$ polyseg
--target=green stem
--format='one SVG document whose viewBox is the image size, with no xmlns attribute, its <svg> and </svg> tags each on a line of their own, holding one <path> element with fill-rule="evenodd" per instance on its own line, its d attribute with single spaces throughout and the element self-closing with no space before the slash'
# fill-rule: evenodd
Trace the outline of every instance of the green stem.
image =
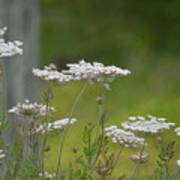
<svg viewBox="0 0 180 180">
<path fill-rule="evenodd" d="M 139 155 L 139 162 L 136 164 L 134 172 L 131 180 L 138 180 L 139 173 L 140 169 L 141 162 L 142 158 L 141 160 L 145 147 L 146 146 L 142 146 L 142 148 Z"/>
<path fill-rule="evenodd" d="M 61 162 L 62 158 L 63 149 L 65 141 L 65 136 L 66 138 L 69 129 L 70 121 L 69 122 L 65 128 L 63 133 L 62 135 L 60 131 L 59 136 L 59 137 L 61 140 L 59 146 L 58 160 L 56 168 L 56 180 L 58 180 L 58 176 L 59 170 L 61 166 Z M 71 108 L 71 110 L 69 116 L 69 120 L 71 119 L 74 113 L 76 107 L 80 99 L 84 93 L 86 89 L 88 84 L 86 83 L 85 83 L 81 90 L 75 99 L 75 100 Z"/>
<path fill-rule="evenodd" d="M 49 95 L 48 92 L 49 92 L 49 88 L 50 88 L 52 87 L 48 87 L 47 92 L 47 94 L 45 93 L 46 98 L 45 96 L 46 102 L 46 109 L 45 124 L 45 133 L 42 144 L 42 161 L 41 159 L 42 163 L 41 161 L 42 176 L 42 180 L 46 179 L 45 178 L 44 171 L 45 171 L 44 162 L 44 150 L 46 145 L 47 139 L 47 135 L 48 131 L 47 133 L 48 129 L 47 131 L 48 125 L 48 118 L 49 118 L 48 116 L 49 112 L 48 114 L 50 105 Z"/>
<path fill-rule="evenodd" d="M 93 163 L 95 165 L 96 162 L 101 152 L 102 144 L 103 146 L 104 134 L 104 122 L 105 124 L 104 120 L 105 110 L 104 111 L 105 99 L 105 95 L 106 95 L 104 87 L 101 88 L 103 88 L 101 92 L 101 95 L 102 101 L 99 105 L 99 116 L 98 123 L 96 131 L 95 139 L 95 143 L 97 143 L 98 144 L 99 132 L 101 129 L 101 137 L 98 149 Z"/>
<path fill-rule="evenodd" d="M 114 164 L 113 163 L 111 174 L 112 174 L 114 170 L 117 165 L 121 155 L 124 148 L 122 145 L 118 153 L 117 154 Z"/>
</svg>

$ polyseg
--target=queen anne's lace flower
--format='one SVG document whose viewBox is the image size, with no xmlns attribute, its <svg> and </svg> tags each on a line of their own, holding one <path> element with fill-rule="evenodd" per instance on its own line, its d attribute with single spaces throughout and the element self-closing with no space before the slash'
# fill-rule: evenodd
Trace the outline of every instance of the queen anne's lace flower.
<svg viewBox="0 0 180 180">
<path fill-rule="evenodd" d="M 1 148 L 0 150 L 0 160 L 4 159 L 6 156 L 3 150 Z"/>
<path fill-rule="evenodd" d="M 107 128 L 105 128 L 105 132 L 106 136 L 108 136 L 112 137 L 112 142 L 117 143 L 125 147 L 129 147 L 136 148 L 141 147 L 146 145 L 144 138 L 137 137 L 133 132 L 127 131 L 126 131 L 122 129 L 117 128 L 117 126 L 111 126 Z"/>
<path fill-rule="evenodd" d="M 36 103 L 37 102 L 32 103 L 27 99 L 26 98 L 25 102 L 21 103 L 17 103 L 17 105 L 13 107 L 13 108 L 8 111 L 10 113 L 14 113 L 18 115 L 31 116 L 42 116 L 42 117 L 47 115 L 47 113 L 53 112 L 56 110 L 53 107 L 40 104 Z"/>
<path fill-rule="evenodd" d="M 59 120 L 45 124 L 38 125 L 40 126 L 38 127 L 37 128 L 33 130 L 31 134 L 37 134 L 35 133 L 45 134 L 45 133 L 57 130 L 63 130 L 64 127 L 68 125 L 73 124 L 78 121 L 76 120 L 78 119 L 73 118 L 69 119 L 70 118 L 64 118 L 66 119 Z"/>
<path fill-rule="evenodd" d="M 170 129 L 170 127 L 175 125 L 175 123 L 169 123 L 165 122 L 166 120 L 166 118 L 160 118 L 150 115 L 148 115 L 147 118 L 141 116 L 133 117 L 129 117 L 129 119 L 130 121 L 125 122 L 121 124 L 123 128 L 133 131 L 140 132 L 151 133 L 155 134 L 163 131 L 166 130 Z"/>
<path fill-rule="evenodd" d="M 23 51 L 21 47 L 23 43 L 21 41 L 17 41 L 7 42 L 2 38 L 0 38 L 0 58 L 4 57 L 8 57 L 13 56 L 17 54 L 18 54 L 22 55 Z M 0 36 L 3 36 L 5 33 L 7 29 L 5 26 L 4 28 L 0 29 Z"/>
<path fill-rule="evenodd" d="M 72 80 L 73 80 L 71 75 L 66 75 L 58 71 L 55 65 L 53 64 L 48 65 L 50 66 L 45 66 L 44 69 L 40 70 L 42 69 L 34 68 L 32 72 L 33 72 L 33 74 L 41 79 L 41 80 L 50 81 L 61 83 L 63 84 L 68 82 Z"/>
<path fill-rule="evenodd" d="M 122 69 L 118 67 L 114 66 L 105 66 L 101 63 L 95 62 L 92 63 L 86 62 L 83 60 L 82 59 L 79 63 L 69 64 L 66 65 L 70 68 L 67 70 L 63 71 L 63 73 L 69 74 L 73 76 L 75 80 L 79 80 L 86 79 L 90 80 L 94 82 L 109 82 L 113 81 L 116 77 L 125 76 L 131 73 L 130 71 L 126 69 Z"/>
<path fill-rule="evenodd" d="M 180 136 L 180 127 L 179 127 L 175 129 L 176 135 L 179 136 Z"/>
<path fill-rule="evenodd" d="M 39 173 L 39 177 L 45 176 L 44 177 L 46 178 L 44 179 L 50 180 L 48 179 L 53 179 L 57 176 L 56 175 L 55 173 L 50 173 L 46 171 L 45 171 L 43 175 L 43 173 Z"/>
</svg>

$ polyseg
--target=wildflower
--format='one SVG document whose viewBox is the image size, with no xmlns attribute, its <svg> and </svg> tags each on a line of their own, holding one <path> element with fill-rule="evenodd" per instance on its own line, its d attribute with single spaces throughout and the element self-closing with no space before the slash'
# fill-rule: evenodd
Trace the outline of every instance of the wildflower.
<svg viewBox="0 0 180 180">
<path fill-rule="evenodd" d="M 33 74 L 41 79 L 41 80 L 50 81 L 61 83 L 63 83 L 63 84 L 68 82 L 72 80 L 73 80 L 71 75 L 66 75 L 58 71 L 57 70 L 56 66 L 53 64 L 48 65 L 50 66 L 45 66 L 44 69 L 40 70 L 42 69 L 34 68 L 32 72 L 33 72 Z"/>
<path fill-rule="evenodd" d="M 180 159 L 176 161 L 176 165 L 179 167 L 180 167 Z"/>
<path fill-rule="evenodd" d="M 18 54 L 22 55 L 23 53 L 23 51 L 21 47 L 24 44 L 20 41 L 11 41 L 7 42 L 2 38 L 0 38 L 0 58 L 4 57 L 8 57 L 13 56 L 17 54 Z M 7 29 L 5 26 L 4 28 L 0 29 L 0 36 L 3 36 L 5 33 Z"/>
<path fill-rule="evenodd" d="M 180 136 L 180 127 L 179 127 L 175 129 L 175 132 L 177 136 Z"/>
<path fill-rule="evenodd" d="M 47 179 L 49 179 L 47 180 L 52 179 L 56 177 L 56 175 L 55 173 L 52 173 L 52 174 L 46 171 L 45 171 L 43 175 L 43 173 L 39 173 L 39 177 L 40 177 L 44 176 L 46 180 Z"/>
<path fill-rule="evenodd" d="M 31 102 L 27 99 L 26 98 L 25 102 L 21 103 L 17 103 L 17 105 L 13 107 L 13 108 L 8 111 L 10 113 L 14 113 L 18 115 L 31 116 L 40 116 L 42 117 L 47 115 L 47 113 L 53 112 L 56 110 L 53 107 L 40 104 L 36 103 L 38 102 L 30 103 Z"/>
<path fill-rule="evenodd" d="M 136 163 L 138 163 L 142 164 L 146 162 L 147 162 L 149 155 L 147 153 L 143 152 L 144 153 L 132 154 L 130 157 L 130 159 Z"/>
<path fill-rule="evenodd" d="M 148 115 L 147 118 L 141 116 L 133 117 L 129 117 L 129 119 L 130 121 L 125 122 L 121 124 L 123 128 L 133 131 L 140 132 L 150 133 L 155 134 L 163 131 L 166 130 L 170 129 L 170 127 L 175 125 L 175 123 L 167 123 L 165 118 L 160 118 L 150 115 Z"/>
<path fill-rule="evenodd" d="M 35 130 L 33 130 L 31 134 L 34 134 L 39 133 L 44 134 L 48 132 L 50 132 L 56 130 L 63 130 L 64 127 L 68 125 L 73 124 L 78 121 L 76 120 L 78 119 L 73 118 L 69 119 L 70 118 L 64 118 L 66 119 L 59 120 L 52 122 L 44 124 L 39 125 Z"/>
<path fill-rule="evenodd" d="M 141 147 L 146 145 L 148 144 L 146 144 L 144 139 L 136 136 L 133 132 L 127 131 L 126 131 L 122 129 L 117 128 L 117 126 L 111 126 L 107 128 L 105 128 L 105 132 L 106 136 L 108 136 L 112 137 L 112 142 L 117 143 L 125 147 L 129 147 L 136 148 Z"/>
<path fill-rule="evenodd" d="M 105 66 L 101 63 L 95 62 L 92 63 L 86 62 L 83 60 L 82 60 L 78 62 L 80 63 L 67 64 L 67 65 L 69 68 L 68 70 L 64 70 L 63 73 L 72 75 L 73 76 L 75 80 L 81 80 L 85 79 L 89 80 L 93 82 L 109 82 L 113 81 L 116 77 L 125 76 L 131 73 L 130 71 L 126 69 L 122 69 L 118 67 L 114 66 Z"/>
<path fill-rule="evenodd" d="M 0 160 L 4 159 L 6 156 L 3 150 L 1 148 L 0 150 Z"/>
</svg>

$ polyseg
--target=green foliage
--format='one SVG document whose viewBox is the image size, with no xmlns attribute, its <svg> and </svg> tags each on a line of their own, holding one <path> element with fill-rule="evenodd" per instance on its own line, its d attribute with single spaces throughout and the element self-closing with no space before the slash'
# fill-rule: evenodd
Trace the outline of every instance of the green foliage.
<svg viewBox="0 0 180 180">
<path fill-rule="evenodd" d="M 174 157 L 175 150 L 174 152 L 175 141 L 173 141 L 169 143 L 168 144 L 163 146 L 163 144 L 160 151 L 160 152 L 158 156 L 158 160 L 156 161 L 158 166 L 157 170 L 156 168 L 155 170 L 151 176 L 149 176 L 148 180 L 177 180 L 177 177 L 176 176 L 169 173 L 169 164 L 170 160 Z"/>
<path fill-rule="evenodd" d="M 34 180 L 39 177 L 38 175 L 39 173 L 37 167 L 36 168 L 37 163 L 34 162 L 38 159 L 33 158 L 35 157 L 33 156 L 29 156 L 29 158 L 25 159 L 24 163 L 21 165 L 23 165 L 22 167 L 22 171 L 20 177 L 24 180 Z"/>
</svg>

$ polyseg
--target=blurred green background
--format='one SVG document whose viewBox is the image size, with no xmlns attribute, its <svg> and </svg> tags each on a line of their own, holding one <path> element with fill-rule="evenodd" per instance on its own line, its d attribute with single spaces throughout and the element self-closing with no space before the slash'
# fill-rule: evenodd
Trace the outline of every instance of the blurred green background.
<svg viewBox="0 0 180 180">
<path fill-rule="evenodd" d="M 88 61 L 99 61 L 108 64 L 114 64 L 121 67 L 131 69 L 132 75 L 118 80 L 110 85 L 112 89 L 107 95 L 106 109 L 108 113 L 107 118 L 108 120 L 107 125 L 112 124 L 118 124 L 126 119 L 131 115 L 142 115 L 151 114 L 167 117 L 169 121 L 175 122 L 180 125 L 179 119 L 180 115 L 180 97 L 179 93 L 180 85 L 180 20 L 180 1 L 176 0 L 172 1 L 166 0 L 153 0 L 149 1 L 139 0 L 78 0 L 74 1 L 62 0 L 41 0 L 40 6 L 41 14 L 40 28 L 41 34 L 40 40 L 41 46 L 41 65 L 47 64 L 53 62 L 59 66 L 59 68 L 63 68 L 67 62 L 80 60 L 84 58 Z M 98 109 L 94 99 L 99 95 L 99 85 L 88 87 L 75 112 L 74 116 L 79 119 L 79 122 L 71 128 L 70 133 L 66 140 L 65 150 L 63 162 L 64 167 L 68 167 L 69 162 L 73 161 L 72 148 L 75 147 L 79 148 L 81 143 L 81 133 L 84 125 L 87 120 L 97 121 L 98 115 Z M 60 119 L 67 116 L 73 101 L 83 85 L 82 83 L 73 83 L 63 88 L 54 88 L 55 94 L 54 106 L 61 110 L 55 113 L 54 119 Z M 51 151 L 47 153 L 47 169 L 53 171 L 56 164 L 56 156 L 58 152 L 58 136 L 52 135 L 49 140 L 51 147 Z M 120 167 L 120 169 L 114 173 L 120 175 L 127 172 L 132 171 L 133 164 L 124 157 Z M 146 168 L 143 174 L 151 173 L 152 169 L 151 166 L 156 162 L 152 161 Z M 149 150 L 151 159 L 153 159 L 155 146 Z M 147 179 L 144 174 L 142 179 Z M 167 139 L 171 139 L 168 133 Z M 113 147 L 115 151 L 119 147 Z"/>
</svg>

